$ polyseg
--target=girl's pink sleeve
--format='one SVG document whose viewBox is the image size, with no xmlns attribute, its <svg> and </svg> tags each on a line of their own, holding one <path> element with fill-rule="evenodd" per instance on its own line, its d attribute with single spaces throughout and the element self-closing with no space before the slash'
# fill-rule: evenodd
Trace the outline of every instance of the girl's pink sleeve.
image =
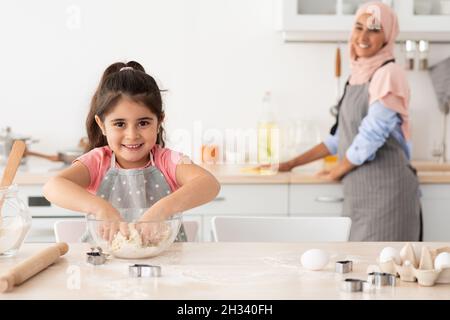
<svg viewBox="0 0 450 320">
<path fill-rule="evenodd" d="M 81 156 L 74 161 L 79 161 L 86 166 L 89 172 L 90 176 L 90 184 L 87 190 L 92 193 L 95 194 L 104 176 L 106 171 L 110 165 L 111 153 L 104 147 L 96 148 Z"/>
<path fill-rule="evenodd" d="M 184 156 L 183 154 L 166 148 L 162 148 L 156 147 L 154 153 L 155 161 L 155 165 L 161 170 L 165 177 L 172 191 L 178 190 L 179 186 L 176 179 L 176 168 L 179 163 Z"/>
</svg>

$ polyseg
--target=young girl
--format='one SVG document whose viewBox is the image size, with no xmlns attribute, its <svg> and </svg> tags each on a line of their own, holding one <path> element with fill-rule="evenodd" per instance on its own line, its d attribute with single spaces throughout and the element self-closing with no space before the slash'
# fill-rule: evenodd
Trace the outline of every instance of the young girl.
<svg viewBox="0 0 450 320">
<path fill-rule="evenodd" d="M 220 186 L 217 180 L 209 172 L 194 164 L 186 157 L 165 147 L 163 123 L 164 115 L 160 91 L 154 79 L 146 73 L 143 67 L 136 61 L 125 63 L 114 63 L 107 68 L 93 97 L 86 124 L 89 141 L 89 152 L 75 160 L 71 166 L 50 179 L 44 187 L 44 195 L 51 202 L 68 209 L 94 215 L 97 220 L 117 221 L 116 227 L 127 235 L 126 222 L 139 221 L 159 221 L 169 218 L 173 215 L 211 201 L 219 192 Z M 149 241 L 151 236 L 148 232 L 142 232 L 144 242 Z M 117 229 L 104 236 L 110 240 Z M 185 235 L 180 232 L 178 240 L 185 241 Z"/>
<path fill-rule="evenodd" d="M 406 77 L 401 67 L 394 63 L 394 44 L 399 31 L 396 13 L 388 6 L 379 2 L 371 2 L 363 5 L 356 14 L 356 19 L 349 42 L 351 75 L 340 103 L 337 129 L 322 143 L 303 154 L 287 162 L 280 164 L 280 171 L 288 171 L 297 166 L 337 153 L 339 157 L 338 165 L 333 170 L 324 170 L 317 175 L 328 181 L 342 180 L 344 189 L 343 214 L 350 217 L 352 221 L 350 240 L 355 241 L 418 241 L 421 236 L 421 220 L 418 179 L 409 163 L 410 155 L 410 132 L 408 115 L 409 95 L 409 88 Z"/>
</svg>

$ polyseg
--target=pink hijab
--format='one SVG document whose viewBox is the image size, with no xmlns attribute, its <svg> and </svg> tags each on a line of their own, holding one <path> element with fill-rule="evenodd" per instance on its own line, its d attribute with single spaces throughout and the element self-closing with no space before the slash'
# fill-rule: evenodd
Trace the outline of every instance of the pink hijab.
<svg viewBox="0 0 450 320">
<path fill-rule="evenodd" d="M 386 61 L 394 59 L 394 51 L 395 41 L 398 35 L 399 31 L 398 19 L 394 11 L 388 6 L 380 2 L 369 2 L 362 5 L 358 10 L 355 16 L 355 23 L 359 16 L 365 13 L 371 13 L 375 21 L 380 23 L 385 33 L 386 43 L 382 49 L 372 57 L 364 58 L 358 58 L 349 40 L 350 63 L 351 73 L 350 84 L 354 85 L 366 83 L 372 77 L 369 87 L 369 103 L 371 104 L 378 100 L 384 105 L 398 113 L 402 119 L 402 131 L 406 140 L 410 140 L 410 131 L 408 111 L 409 103 L 409 86 L 407 80 L 406 75 L 401 67 L 393 63 L 388 64 L 377 71 L 378 68 Z"/>
</svg>

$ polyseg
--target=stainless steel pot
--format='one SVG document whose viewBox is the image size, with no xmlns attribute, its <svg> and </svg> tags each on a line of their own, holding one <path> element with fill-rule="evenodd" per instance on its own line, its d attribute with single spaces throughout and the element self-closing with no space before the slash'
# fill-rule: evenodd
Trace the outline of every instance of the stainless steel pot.
<svg viewBox="0 0 450 320">
<path fill-rule="evenodd" d="M 13 143 L 17 140 L 21 140 L 26 143 L 27 147 L 33 143 L 39 142 L 39 140 L 33 139 L 29 136 L 25 136 L 21 135 L 13 134 L 10 127 L 7 127 L 1 131 L 0 136 L 0 164 L 5 164 L 8 158 L 12 148 Z M 21 164 L 25 164 L 28 159 L 24 156 L 21 160 Z"/>
<path fill-rule="evenodd" d="M 29 156 L 40 157 L 52 161 L 57 161 L 62 162 L 66 165 L 70 165 L 73 161 L 84 153 L 87 146 L 87 138 L 84 137 L 80 139 L 79 144 L 76 148 L 59 151 L 54 155 L 45 154 L 37 152 L 31 151 L 29 148 L 30 145 L 39 141 L 27 136 L 21 136 L 13 134 L 10 127 L 7 127 L 1 131 L 0 136 L 0 164 L 5 164 L 8 158 L 11 151 L 12 146 L 15 140 L 21 140 L 25 142 L 27 146 L 24 156 L 22 159 L 21 164 L 25 164 Z"/>
</svg>

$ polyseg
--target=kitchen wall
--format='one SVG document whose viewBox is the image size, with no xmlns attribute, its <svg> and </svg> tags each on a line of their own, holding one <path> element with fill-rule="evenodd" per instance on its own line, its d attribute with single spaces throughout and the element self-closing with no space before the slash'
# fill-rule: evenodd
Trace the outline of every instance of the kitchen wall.
<svg viewBox="0 0 450 320">
<path fill-rule="evenodd" d="M 297 120 L 308 120 L 315 124 L 323 138 L 333 121 L 328 109 L 335 101 L 334 57 L 336 44 L 283 43 L 281 35 L 274 30 L 274 6 L 272 0 L 154 0 L 150 1 L 86 0 L 3 0 L 0 5 L 1 57 L 2 64 L 0 80 L 0 127 L 11 126 L 15 132 L 31 135 L 41 141 L 32 147 L 37 151 L 53 152 L 59 149 L 74 147 L 84 132 L 84 122 L 90 98 L 105 67 L 115 61 L 136 60 L 142 63 L 150 74 L 154 75 L 162 88 L 170 90 L 164 94 L 167 118 L 166 127 L 169 137 L 169 146 L 180 149 L 197 159 L 198 141 L 204 133 L 244 132 L 255 127 L 264 91 L 270 90 L 281 122 L 287 124 Z M 428 74 L 422 71 L 408 72 L 412 90 L 411 112 L 413 131 L 413 156 L 417 159 L 430 159 L 433 143 L 439 141 L 443 122 Z M 430 65 L 450 55 L 450 45 L 431 45 Z M 343 75 L 348 75 L 346 46 L 342 44 L 343 52 Z M 403 50 L 398 48 L 399 61 L 403 64 Z"/>
</svg>

